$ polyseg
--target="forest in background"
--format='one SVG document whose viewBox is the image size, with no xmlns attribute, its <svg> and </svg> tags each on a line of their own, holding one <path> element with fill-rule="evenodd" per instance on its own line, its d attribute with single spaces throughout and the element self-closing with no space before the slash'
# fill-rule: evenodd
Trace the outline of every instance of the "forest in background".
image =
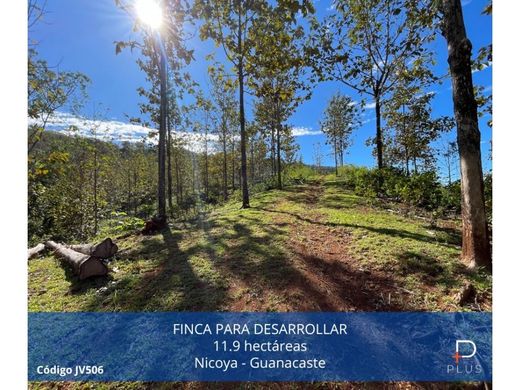
<svg viewBox="0 0 520 390">
<path fill-rule="evenodd" d="M 157 158 L 154 147 L 143 143 L 131 143 L 117 144 L 76 135 L 69 136 L 49 131 L 35 149 L 34 153 L 43 163 L 34 173 L 36 181 L 30 183 L 29 236 L 31 245 L 49 239 L 67 242 L 84 242 L 104 233 L 123 233 L 142 229 L 144 225 L 156 212 Z M 434 170 L 422 170 L 408 174 L 399 168 L 386 168 L 383 172 L 384 180 L 382 188 L 378 188 L 378 169 L 339 164 L 338 168 L 306 165 L 299 161 L 288 161 L 284 152 L 282 175 L 283 187 L 308 183 L 322 176 L 333 173 L 337 181 L 357 195 L 371 199 L 375 202 L 378 198 L 406 204 L 416 209 L 416 214 L 427 214 L 432 220 L 460 216 L 460 180 L 442 182 Z M 173 146 L 172 151 L 172 169 L 171 184 L 172 192 L 168 191 L 168 214 L 174 220 L 186 220 L 225 202 L 223 184 L 223 152 L 207 154 L 192 152 L 180 146 Z M 255 194 L 277 187 L 272 160 L 267 152 L 261 155 L 258 148 L 250 151 L 249 162 L 255 175 L 250 175 L 251 193 Z M 240 200 L 240 176 L 237 149 L 226 155 L 230 168 L 228 172 L 228 200 Z M 491 226 L 492 186 L 492 175 L 487 173 L 484 181 L 488 220 Z M 204 181 L 207 157 L 208 180 Z M 120 169 L 123 165 L 130 169 Z"/>
</svg>

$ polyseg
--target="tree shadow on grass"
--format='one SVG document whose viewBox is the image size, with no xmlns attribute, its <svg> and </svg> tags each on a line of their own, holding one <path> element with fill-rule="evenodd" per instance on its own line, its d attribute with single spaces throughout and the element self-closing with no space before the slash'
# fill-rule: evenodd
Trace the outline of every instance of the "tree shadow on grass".
<svg viewBox="0 0 520 390">
<path fill-rule="evenodd" d="M 271 213 L 280 214 L 284 214 L 295 218 L 299 221 L 311 224 L 329 227 L 337 227 L 361 229 L 380 234 L 401 238 L 415 240 L 430 243 L 435 243 L 452 248 L 459 246 L 456 244 L 448 241 L 440 242 L 435 237 L 408 231 L 403 229 L 399 229 L 380 227 L 376 227 L 352 223 L 321 222 L 317 220 L 304 217 L 296 213 L 280 210 L 275 210 L 267 208 L 258 208 L 260 210 Z M 454 243 L 457 239 L 453 238 Z"/>
<path fill-rule="evenodd" d="M 360 198 L 355 195 L 350 195 L 344 194 L 346 195 L 329 195 L 323 199 L 320 199 L 320 206 L 331 209 L 341 210 L 346 209 L 352 208 L 356 206 L 360 206 L 365 205 L 368 203 L 366 199 Z"/>
<path fill-rule="evenodd" d="M 205 246 L 198 244 L 191 245 L 185 250 L 179 249 L 179 241 L 183 238 L 183 234 L 177 231 L 172 232 L 169 227 L 161 231 L 162 240 L 144 239 L 137 249 L 125 257 L 124 261 L 135 261 L 143 256 L 154 262 L 145 272 L 138 270 L 122 279 L 104 295 L 97 295 L 86 305 L 85 310 L 89 311 L 114 309 L 120 311 L 215 311 L 219 309 L 226 298 L 226 290 L 224 285 L 219 282 L 217 274 L 212 281 L 200 276 L 192 266 L 191 261 L 193 256 L 205 257 Z"/>
<path fill-rule="evenodd" d="M 304 266 L 297 269 L 302 288 L 306 295 L 305 299 L 311 298 L 320 311 L 402 311 L 407 309 L 406 299 L 396 286 L 398 281 L 393 277 L 388 276 L 375 272 L 368 272 L 356 267 L 355 263 L 346 263 L 335 261 L 331 261 L 322 257 L 296 250 L 296 254 Z M 310 292 L 308 286 L 314 286 Z"/>
<path fill-rule="evenodd" d="M 437 287 L 441 285 L 450 288 L 457 286 L 459 281 L 457 276 L 469 274 L 466 268 L 462 263 L 451 263 L 441 262 L 435 257 L 412 251 L 404 251 L 397 256 L 399 261 L 398 272 L 404 275 L 414 274 L 424 283 L 431 286 Z"/>
<path fill-rule="evenodd" d="M 386 303 L 380 297 L 381 293 L 393 292 L 394 298 L 398 295 L 393 279 L 374 273 L 367 273 L 348 264 L 333 261 L 296 250 L 289 254 L 286 249 L 287 232 L 280 228 L 277 221 L 271 222 L 263 222 L 253 217 L 243 217 L 247 222 L 219 221 L 227 227 L 227 231 L 214 236 L 211 240 L 225 248 L 226 255 L 216 259 L 215 264 L 221 274 L 227 275 L 235 281 L 239 281 L 251 290 L 256 301 L 237 306 L 233 309 L 278 310 L 282 309 L 303 311 L 390 310 L 403 310 L 405 309 L 396 299 L 391 303 Z M 254 232 L 250 226 L 256 227 Z M 269 299 L 277 300 L 269 303 Z"/>
<path fill-rule="evenodd" d="M 452 227 L 442 226 L 423 226 L 423 228 L 433 231 L 439 234 L 444 238 L 447 243 L 458 246 L 462 246 L 462 235 L 460 230 Z"/>
<path fill-rule="evenodd" d="M 287 250 L 289 232 L 286 227 L 295 223 L 283 218 L 266 218 L 267 213 L 292 216 L 297 222 L 306 222 L 320 228 L 334 226 L 360 228 L 397 237 L 432 242 L 434 238 L 407 231 L 350 224 L 331 224 L 309 219 L 296 213 L 269 209 L 266 204 L 261 204 L 246 213 L 205 218 L 183 231 L 166 229 L 161 232 L 161 239 L 145 238 L 138 246 L 119 260 L 126 262 L 138 261 L 144 265 L 143 269 L 128 267 L 129 272 L 104 294 L 97 295 L 85 306 L 85 310 L 156 311 L 214 311 L 226 309 L 239 310 L 292 310 L 309 311 L 316 310 L 333 311 L 356 310 L 407 310 L 406 301 L 395 277 L 376 270 L 369 272 L 363 270 L 353 259 L 339 262 L 327 257 L 326 253 L 310 253 L 304 248 L 297 247 Z M 250 292 L 251 298 L 241 303 L 237 284 Z M 432 266 L 426 269 L 415 268 L 410 271 L 424 274 L 437 272 L 436 268 Z M 413 265 L 409 259 L 405 266 Z M 385 300 L 391 294 L 392 300 Z M 182 249 L 178 246 L 182 240 Z"/>
</svg>

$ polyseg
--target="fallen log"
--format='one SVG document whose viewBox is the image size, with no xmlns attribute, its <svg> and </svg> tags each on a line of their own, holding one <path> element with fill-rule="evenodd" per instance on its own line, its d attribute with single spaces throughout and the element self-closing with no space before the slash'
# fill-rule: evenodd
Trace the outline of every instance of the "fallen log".
<svg viewBox="0 0 520 390">
<path fill-rule="evenodd" d="M 67 245 L 67 248 L 71 249 L 78 252 L 95 257 L 104 259 L 109 258 L 115 255 L 118 250 L 118 246 L 112 242 L 111 238 L 107 238 L 101 242 L 97 244 L 87 244 Z"/>
<path fill-rule="evenodd" d="M 45 245 L 41 243 L 32 248 L 28 249 L 28 259 L 31 259 L 35 257 L 41 252 L 45 249 Z"/>
<path fill-rule="evenodd" d="M 56 254 L 70 264 L 73 268 L 74 272 L 78 275 L 80 280 L 82 280 L 92 276 L 100 276 L 108 274 L 108 269 L 104 263 L 99 258 L 86 254 L 75 251 L 65 246 L 52 241 L 46 241 L 45 246 L 54 250 Z"/>
</svg>

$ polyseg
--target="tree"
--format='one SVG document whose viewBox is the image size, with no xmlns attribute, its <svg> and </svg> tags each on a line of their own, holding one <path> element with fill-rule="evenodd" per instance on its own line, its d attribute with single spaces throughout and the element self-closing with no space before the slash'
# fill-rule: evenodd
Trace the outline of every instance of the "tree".
<svg viewBox="0 0 520 390">
<path fill-rule="evenodd" d="M 180 71 L 182 67 L 193 59 L 193 51 L 187 50 L 184 46 L 184 33 L 183 28 L 186 21 L 186 4 L 178 0 L 163 0 L 161 4 L 163 9 L 163 22 L 161 27 L 156 33 L 145 26 L 136 18 L 134 30 L 142 32 L 142 41 L 138 42 L 134 40 L 116 42 L 116 54 L 126 47 L 140 49 L 142 57 L 137 60 L 138 65 L 145 73 L 150 84 L 150 89 L 140 88 L 139 93 L 148 98 L 148 104 L 141 105 L 141 113 L 150 115 L 153 122 L 159 125 L 157 152 L 158 156 L 157 222 L 161 225 L 166 223 L 166 184 L 167 132 L 168 122 L 167 113 L 170 107 L 167 101 L 168 94 L 167 67 L 169 68 L 175 85 L 184 85 L 185 80 L 189 81 L 189 77 L 183 77 Z M 134 15 L 132 4 L 123 0 L 116 0 L 116 5 L 132 16 Z"/>
<path fill-rule="evenodd" d="M 81 73 L 77 72 L 67 72 L 61 71 L 57 68 L 54 69 L 48 65 L 47 61 L 38 58 L 38 54 L 35 48 L 29 49 L 28 68 L 28 115 L 30 119 L 28 142 L 28 152 L 31 153 L 41 138 L 46 128 L 48 122 L 56 112 L 58 110 L 68 104 L 77 109 L 81 106 L 86 98 L 86 89 L 90 81 L 88 77 Z"/>
<path fill-rule="evenodd" d="M 323 160 L 323 154 L 321 148 L 321 143 L 318 142 L 313 144 L 313 161 L 318 173 L 321 173 L 321 169 Z"/>
<path fill-rule="evenodd" d="M 278 188 L 282 189 L 282 177 L 281 156 L 282 152 L 281 139 L 290 135 L 290 130 L 282 125 L 290 116 L 299 104 L 306 99 L 310 98 L 312 85 L 304 73 L 308 65 L 304 56 L 303 44 L 304 30 L 302 26 L 297 24 L 292 15 L 291 9 L 287 9 L 282 2 L 274 6 L 268 6 L 256 22 L 255 29 L 250 33 L 254 46 L 254 61 L 248 64 L 247 71 L 251 76 L 248 83 L 258 100 L 255 105 L 255 112 L 256 120 L 266 131 L 271 133 L 271 155 L 274 176 L 276 176 Z"/>
<path fill-rule="evenodd" d="M 491 129 L 492 125 L 492 99 L 491 88 L 489 87 L 480 86 L 476 85 L 474 88 L 474 93 L 477 104 L 479 117 L 488 116 L 487 124 Z M 472 63 L 472 68 L 474 72 L 479 71 L 491 66 L 492 62 L 492 44 L 488 44 L 480 48 L 476 57 Z M 490 1 L 485 7 L 481 14 L 490 16 L 492 13 L 492 4 Z"/>
<path fill-rule="evenodd" d="M 182 110 L 179 106 L 177 102 L 177 97 L 173 90 L 170 88 L 170 92 L 168 101 L 169 105 L 168 112 L 167 143 L 166 153 L 167 155 L 167 179 L 168 186 L 167 190 L 168 198 L 168 205 L 171 213 L 173 209 L 173 184 L 172 165 L 173 143 L 175 129 L 180 125 L 181 121 Z"/>
<path fill-rule="evenodd" d="M 248 34 L 253 20 L 265 5 L 265 1 L 254 1 L 250 0 L 240 1 L 223 1 L 196 0 L 194 6 L 194 14 L 205 19 L 200 31 L 200 37 L 204 40 L 210 38 L 214 40 L 216 44 L 222 47 L 228 60 L 233 64 L 239 84 L 239 111 L 240 133 L 241 175 L 242 197 L 242 208 L 249 208 L 249 191 L 247 182 L 246 125 L 244 103 L 244 88 L 246 76 L 245 68 L 251 44 Z"/>
<path fill-rule="evenodd" d="M 240 152 L 241 164 L 242 208 L 249 208 L 249 194 L 247 176 L 247 138 L 244 96 L 248 73 L 248 69 L 252 69 L 255 65 L 255 57 L 254 48 L 256 43 L 254 38 L 261 34 L 258 28 L 264 24 L 258 23 L 269 9 L 269 3 L 265 0 L 196 0 L 193 9 L 195 15 L 205 20 L 200 29 L 200 37 L 204 40 L 210 38 L 214 40 L 218 46 L 222 47 L 227 58 L 233 64 L 233 69 L 238 79 L 239 93 Z M 313 7 L 309 0 L 280 0 L 278 4 L 278 10 L 293 21 L 298 12 L 305 14 Z"/>
<path fill-rule="evenodd" d="M 444 143 L 441 152 L 441 156 L 443 159 L 444 166 L 446 167 L 448 176 L 448 185 L 452 186 L 451 185 L 453 180 L 453 174 L 454 172 L 456 159 L 458 154 L 457 143 L 456 141 L 450 141 Z"/>
<path fill-rule="evenodd" d="M 452 92 L 455 116 L 457 124 L 457 144 L 459 149 L 462 199 L 462 226 L 463 238 L 462 259 L 470 268 L 479 267 L 491 268 L 491 254 L 485 206 L 483 177 L 480 146 L 480 134 L 478 123 L 477 103 L 475 99 L 472 77 L 472 67 L 471 58 L 472 46 L 466 34 L 462 8 L 460 0 L 442 0 L 439 5 L 442 17 L 441 26 L 441 32 L 447 42 L 448 50 L 448 61 L 452 83 Z"/>
<path fill-rule="evenodd" d="M 376 119 L 376 134 L 375 141 L 378 169 L 384 168 L 383 149 L 382 106 L 386 95 L 392 90 L 402 77 L 423 68 L 423 64 L 431 60 L 426 45 L 431 35 L 424 26 L 424 19 L 430 18 L 429 7 L 419 2 L 404 0 L 337 0 L 335 4 L 336 13 L 328 18 L 321 24 L 316 21 L 312 22 L 315 32 L 311 37 L 306 51 L 313 60 L 314 71 L 320 79 L 338 80 L 362 94 L 374 100 Z M 415 74 L 416 79 L 427 78 L 430 74 Z"/>
<path fill-rule="evenodd" d="M 423 92 L 421 88 L 404 83 L 398 86 L 387 104 L 384 115 L 387 126 L 387 131 L 393 130 L 392 136 L 388 137 L 388 144 L 385 149 L 385 154 L 388 161 L 396 163 L 405 167 L 406 175 L 410 175 L 410 163 L 412 163 L 414 172 L 418 174 L 419 164 L 421 160 L 426 171 L 435 167 L 435 151 L 431 144 L 437 140 L 442 133 L 450 130 L 455 126 L 452 118 L 445 116 L 437 118 L 432 118 L 432 101 L 435 95 L 433 92 Z"/>
<path fill-rule="evenodd" d="M 321 123 L 322 132 L 327 136 L 327 143 L 332 146 L 335 164 L 336 175 L 338 175 L 338 164 L 343 166 L 343 159 L 345 151 L 351 144 L 351 136 L 354 129 L 359 125 L 358 110 L 355 103 L 350 97 L 336 93 L 329 102 L 324 114 L 324 118 Z"/>
<path fill-rule="evenodd" d="M 202 115 L 202 119 L 194 123 L 194 130 L 198 130 L 202 133 L 203 147 L 204 171 L 203 175 L 204 193 L 205 200 L 209 198 L 209 145 L 210 123 L 214 121 L 213 114 L 214 108 L 211 101 L 205 97 L 201 92 L 196 97 L 196 106 Z"/>
<path fill-rule="evenodd" d="M 228 146 L 233 135 L 233 129 L 238 126 L 239 117 L 236 115 L 238 104 L 235 95 L 236 87 L 235 83 L 231 78 L 226 76 L 223 66 L 219 66 L 210 68 L 211 93 L 217 112 L 217 127 L 216 131 L 222 146 L 223 155 L 222 174 L 222 189 L 224 201 L 228 199 Z M 234 175 L 234 171 L 231 173 Z"/>
</svg>

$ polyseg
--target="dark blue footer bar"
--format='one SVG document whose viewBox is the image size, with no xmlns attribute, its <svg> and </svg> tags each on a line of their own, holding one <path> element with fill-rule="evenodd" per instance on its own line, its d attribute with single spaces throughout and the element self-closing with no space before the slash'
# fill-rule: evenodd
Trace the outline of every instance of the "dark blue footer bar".
<svg viewBox="0 0 520 390">
<path fill-rule="evenodd" d="M 491 381 L 491 342 L 492 328 L 491 313 L 29 313 L 29 380 L 36 381 L 283 381 Z"/>
</svg>

